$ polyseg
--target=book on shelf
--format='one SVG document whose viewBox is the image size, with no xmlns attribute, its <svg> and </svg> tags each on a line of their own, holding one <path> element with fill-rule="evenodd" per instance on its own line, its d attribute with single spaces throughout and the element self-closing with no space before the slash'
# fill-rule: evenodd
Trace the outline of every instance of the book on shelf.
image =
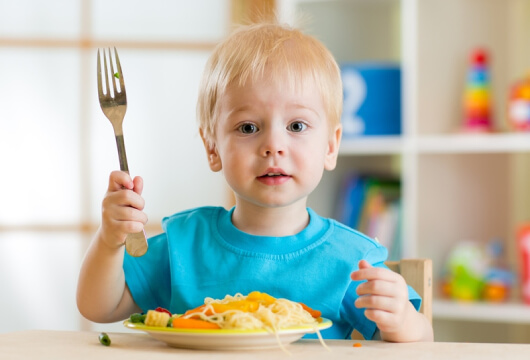
<svg viewBox="0 0 530 360">
<path fill-rule="evenodd" d="M 337 203 L 336 218 L 340 222 L 357 230 L 372 238 L 375 238 L 389 250 L 389 260 L 399 260 L 401 256 L 401 218 L 402 214 L 401 205 L 401 188 L 399 180 L 378 176 L 353 173 L 346 176 L 340 189 Z"/>
</svg>

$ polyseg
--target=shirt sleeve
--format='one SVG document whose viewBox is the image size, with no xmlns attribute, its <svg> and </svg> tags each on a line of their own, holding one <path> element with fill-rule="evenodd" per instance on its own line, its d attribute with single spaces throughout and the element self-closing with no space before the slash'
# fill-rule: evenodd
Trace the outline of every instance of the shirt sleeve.
<svg viewBox="0 0 530 360">
<path fill-rule="evenodd" d="M 146 254 L 140 257 L 133 257 L 126 253 L 124 259 L 123 267 L 125 275 L 125 280 L 134 300 L 139 307 L 145 312 L 150 309 L 154 309 L 157 307 L 169 307 L 171 296 L 171 287 L 167 238 L 165 234 L 162 234 L 148 239 L 148 250 Z"/>
</svg>

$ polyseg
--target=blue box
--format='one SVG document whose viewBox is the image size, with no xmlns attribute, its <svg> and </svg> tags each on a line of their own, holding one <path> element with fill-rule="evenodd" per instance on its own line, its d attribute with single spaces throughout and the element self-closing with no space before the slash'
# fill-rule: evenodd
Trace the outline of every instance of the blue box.
<svg viewBox="0 0 530 360">
<path fill-rule="evenodd" d="M 388 63 L 374 63 L 361 63 L 341 64 L 341 73 L 343 84 L 344 101 L 342 117 L 343 133 L 344 137 L 379 135 L 401 135 L 401 70 L 399 65 Z"/>
</svg>

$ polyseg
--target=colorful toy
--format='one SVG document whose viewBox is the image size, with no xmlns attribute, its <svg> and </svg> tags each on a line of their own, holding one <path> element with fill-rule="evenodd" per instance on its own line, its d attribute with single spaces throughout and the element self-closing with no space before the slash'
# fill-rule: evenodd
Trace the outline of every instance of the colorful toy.
<svg viewBox="0 0 530 360">
<path fill-rule="evenodd" d="M 504 261 L 504 249 L 502 244 L 500 241 L 494 240 L 488 244 L 487 249 L 488 263 L 488 267 L 484 281 L 485 281 L 482 297 L 485 301 L 494 302 L 500 302 L 508 300 L 512 286 L 514 282 L 514 275 Z"/>
<path fill-rule="evenodd" d="M 442 291 L 444 295 L 453 299 L 463 301 L 474 301 L 483 300 L 493 302 L 499 302 L 507 300 L 513 283 L 513 273 L 506 268 L 502 259 L 502 244 L 497 241 L 490 242 L 486 248 L 477 242 L 465 241 L 458 244 L 451 252 L 448 259 L 443 284 Z"/>
<path fill-rule="evenodd" d="M 470 64 L 467 76 L 467 81 L 464 94 L 464 100 L 463 104 L 464 110 L 464 122 L 463 127 L 464 131 L 473 132 L 487 132 L 492 131 L 490 91 L 490 83 L 488 67 L 488 55 L 484 49 L 478 49 L 471 53 Z"/>
<path fill-rule="evenodd" d="M 477 300 L 480 298 L 484 285 L 484 276 L 486 269 L 486 257 L 483 251 L 476 243 L 470 241 L 466 241 L 459 244 L 453 249 L 448 258 L 446 279 L 448 288 L 447 290 L 451 298 L 458 300 L 468 301 Z"/>
<path fill-rule="evenodd" d="M 515 130 L 526 131 L 530 131 L 530 72 L 526 77 L 517 82 L 511 87 L 508 103 L 508 119 L 511 125 Z"/>
</svg>

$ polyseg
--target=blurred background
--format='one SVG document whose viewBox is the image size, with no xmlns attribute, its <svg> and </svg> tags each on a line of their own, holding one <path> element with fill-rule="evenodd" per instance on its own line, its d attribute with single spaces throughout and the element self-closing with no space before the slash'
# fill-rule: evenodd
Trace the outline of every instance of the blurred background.
<svg viewBox="0 0 530 360">
<path fill-rule="evenodd" d="M 232 201 L 222 175 L 210 172 L 196 125 L 195 108 L 198 85 L 203 67 L 213 47 L 230 32 L 234 25 L 276 13 L 281 22 L 291 23 L 316 36 L 330 48 L 342 68 L 345 87 L 344 136 L 337 169 L 326 175 L 309 204 L 323 215 L 333 217 L 385 241 L 394 258 L 425 257 L 433 259 L 435 298 L 432 310 L 436 341 L 530 342 L 530 307 L 524 297 L 525 233 L 530 217 L 530 135 L 530 82 L 527 77 L 530 69 L 530 0 L 47 0 L 0 0 L 0 306 L 3 310 L 0 332 L 34 329 L 126 331 L 120 324 L 94 324 L 81 318 L 75 304 L 76 281 L 83 254 L 100 221 L 100 207 L 110 172 L 119 168 L 113 130 L 98 104 L 96 85 L 96 49 L 115 46 L 119 51 L 127 90 L 128 108 L 123 126 L 131 175 L 143 176 L 149 235 L 159 233 L 161 218 L 187 208 L 206 205 L 231 206 Z M 350 97 L 362 93 L 363 99 Z M 359 190 L 364 201 L 358 202 Z"/>
<path fill-rule="evenodd" d="M 1 0 L 0 5 L 0 169 L 0 306 L 5 312 L 0 331 L 7 331 L 31 328 L 71 329 L 91 327 L 79 315 L 74 301 L 78 271 L 85 249 L 99 224 L 101 204 L 111 170 L 120 169 L 112 126 L 99 107 L 96 78 L 96 49 L 115 46 L 119 51 L 127 92 L 128 106 L 124 124 L 124 136 L 131 174 L 143 176 L 145 183 L 146 212 L 150 219 L 147 229 L 150 234 L 159 232 L 162 217 L 187 208 L 204 205 L 225 205 L 227 194 L 222 176 L 209 170 L 195 120 L 195 107 L 198 85 L 205 61 L 214 45 L 227 34 L 231 25 L 231 1 L 206 0 L 192 1 L 55 0 L 43 2 L 36 0 L 11 1 Z"/>
</svg>

